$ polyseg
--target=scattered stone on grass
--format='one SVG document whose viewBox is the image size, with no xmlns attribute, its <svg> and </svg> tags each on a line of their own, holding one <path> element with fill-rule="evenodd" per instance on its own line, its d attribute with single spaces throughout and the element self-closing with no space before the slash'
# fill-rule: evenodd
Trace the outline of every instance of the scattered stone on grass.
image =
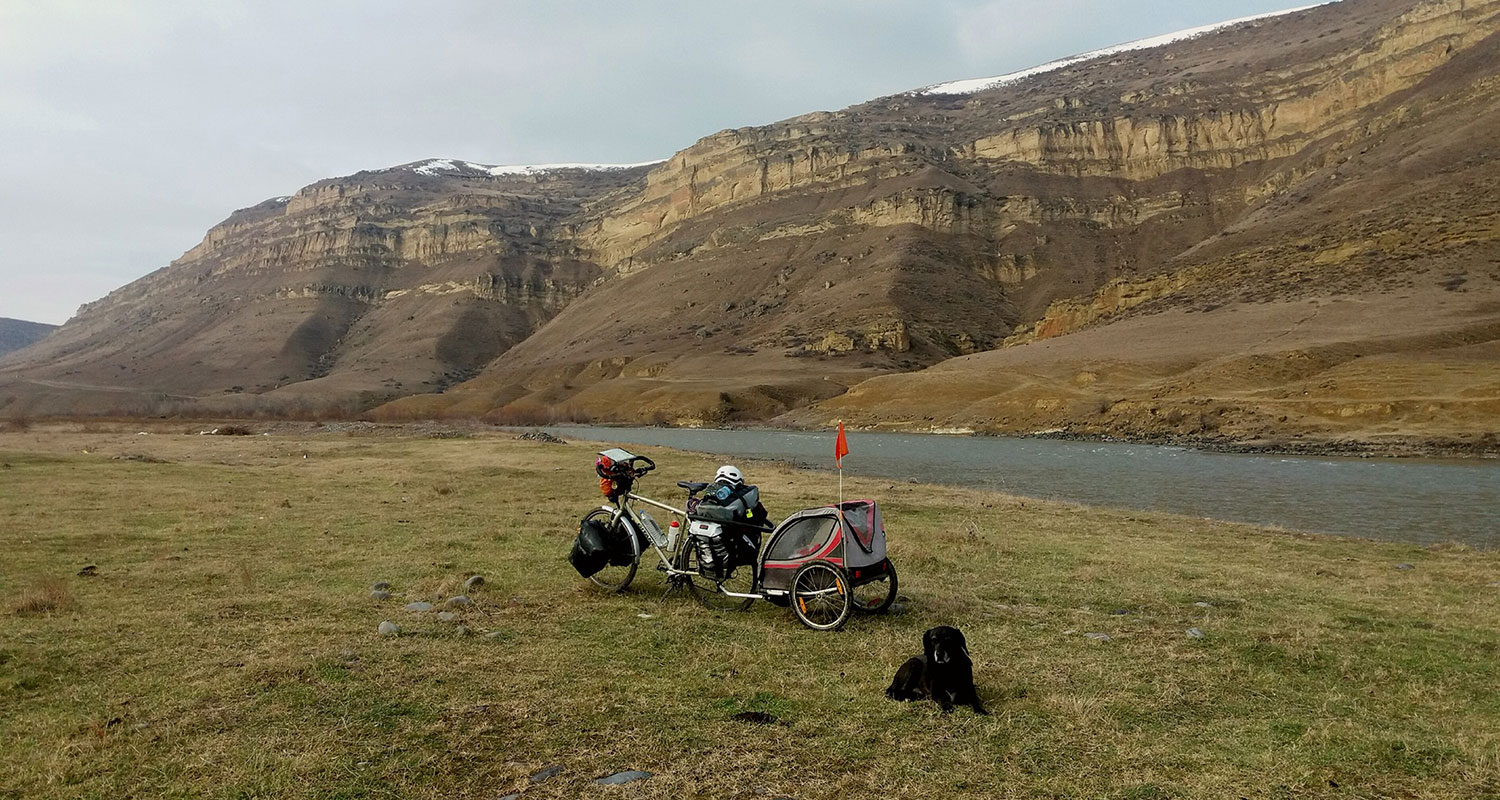
<svg viewBox="0 0 1500 800">
<path fill-rule="evenodd" d="M 472 602 L 467 595 L 460 595 L 449 598 L 446 603 L 450 607 L 462 607 L 469 606 Z"/>
<path fill-rule="evenodd" d="M 627 770 L 603 777 L 599 778 L 594 781 L 597 784 L 622 784 L 653 777 L 652 773 L 639 770 Z"/>
<path fill-rule="evenodd" d="M 1401 570 L 1410 570 L 1414 569 L 1414 565 L 1409 563 L 1400 563 L 1396 565 L 1396 569 Z"/>
<path fill-rule="evenodd" d="M 746 722 L 763 725 L 773 724 L 779 721 L 777 717 L 767 712 L 761 711 L 745 711 L 733 715 L 731 718 L 737 721 Z"/>
<path fill-rule="evenodd" d="M 646 613 L 640 613 L 636 616 L 641 619 L 653 619 L 654 615 Z"/>
<path fill-rule="evenodd" d="M 97 566 L 92 564 L 85 566 L 77 572 L 77 575 L 81 577 L 92 577 L 96 575 L 97 571 Z"/>
<path fill-rule="evenodd" d="M 560 438 L 541 430 L 532 430 L 520 434 L 515 437 L 518 440 L 535 441 L 553 444 L 567 444 L 564 440 Z"/>
<path fill-rule="evenodd" d="M 472 590 L 484 584 L 486 579 L 481 575 L 473 575 L 466 580 L 464 585 L 466 590 Z"/>
<path fill-rule="evenodd" d="M 398 635 L 401 630 L 400 626 L 389 620 L 385 620 L 380 623 L 378 627 L 379 635 L 390 636 Z"/>
<path fill-rule="evenodd" d="M 1111 611 L 1111 615 L 1127 615 L 1131 613 L 1130 609 L 1119 608 Z"/>
<path fill-rule="evenodd" d="M 1190 638 L 1204 638 L 1205 634 L 1202 630 L 1196 627 L 1191 627 L 1186 630 L 1186 635 Z"/>
<path fill-rule="evenodd" d="M 432 610 L 434 604 L 424 601 L 419 601 L 408 604 L 404 608 L 404 610 L 412 612 L 424 612 Z"/>
<path fill-rule="evenodd" d="M 517 800 L 521 797 L 521 793 L 513 793 L 502 796 L 498 800 Z"/>
<path fill-rule="evenodd" d="M 1197 601 L 1194 605 L 1201 608 L 1209 608 L 1213 607 L 1211 603 L 1204 601 Z"/>
<path fill-rule="evenodd" d="M 373 584 L 371 588 L 374 591 L 388 590 L 391 588 L 391 584 L 386 581 L 380 581 Z"/>
<path fill-rule="evenodd" d="M 465 636 L 463 637 L 471 636 L 474 632 L 468 627 L 460 624 L 456 629 L 456 633 L 460 636 Z"/>
<path fill-rule="evenodd" d="M 529 778 L 530 782 L 534 784 L 539 784 L 563 772 L 565 768 L 563 764 L 555 764 L 543 768 L 532 774 Z"/>
<path fill-rule="evenodd" d="M 1111 638 L 1108 634 L 1100 632 L 1087 632 L 1083 634 L 1086 639 L 1105 642 L 1111 641 Z"/>
<path fill-rule="evenodd" d="M 493 640 L 502 640 L 508 638 L 509 635 L 504 631 L 496 630 L 498 631 L 491 631 L 485 634 L 485 638 Z"/>
<path fill-rule="evenodd" d="M 392 597 L 391 592 L 384 590 L 375 590 L 370 593 L 370 597 L 375 600 L 388 600 Z"/>
<path fill-rule="evenodd" d="M 437 613 L 438 620 L 444 622 L 452 622 L 458 620 L 458 615 L 452 612 L 446 611 Z"/>
</svg>

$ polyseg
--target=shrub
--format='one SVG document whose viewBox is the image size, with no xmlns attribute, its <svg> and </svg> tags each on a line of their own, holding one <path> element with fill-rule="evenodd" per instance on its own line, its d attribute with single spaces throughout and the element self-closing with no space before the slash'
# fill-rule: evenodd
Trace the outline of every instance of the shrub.
<svg viewBox="0 0 1500 800">
<path fill-rule="evenodd" d="M 63 579 L 55 576 L 49 576 L 40 579 L 17 599 L 13 606 L 14 613 L 24 615 L 41 614 L 58 610 L 70 604 L 72 599 L 66 583 Z"/>
</svg>

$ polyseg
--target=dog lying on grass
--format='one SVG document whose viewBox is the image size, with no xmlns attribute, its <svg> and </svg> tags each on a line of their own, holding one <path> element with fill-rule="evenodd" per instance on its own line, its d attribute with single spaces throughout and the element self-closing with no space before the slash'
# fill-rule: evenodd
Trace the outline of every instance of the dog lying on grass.
<svg viewBox="0 0 1500 800">
<path fill-rule="evenodd" d="M 989 714 L 982 705 L 973 682 L 972 664 L 962 632 L 952 626 L 939 626 L 927 630 L 923 636 L 923 655 L 910 658 L 898 670 L 886 693 L 889 699 L 901 701 L 914 701 L 929 698 L 937 702 L 945 714 L 953 711 L 955 705 L 968 705 L 978 714 Z"/>
</svg>

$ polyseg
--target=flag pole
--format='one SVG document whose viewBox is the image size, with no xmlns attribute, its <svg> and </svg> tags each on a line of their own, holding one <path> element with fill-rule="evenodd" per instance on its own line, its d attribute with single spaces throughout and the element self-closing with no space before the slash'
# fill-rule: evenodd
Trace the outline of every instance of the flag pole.
<svg viewBox="0 0 1500 800">
<path fill-rule="evenodd" d="M 835 459 L 839 477 L 839 485 L 838 506 L 842 517 L 842 506 L 844 498 L 844 493 L 842 463 L 842 457 L 847 455 L 848 451 L 844 428 L 844 423 L 841 418 L 838 422 L 835 450 Z"/>
</svg>

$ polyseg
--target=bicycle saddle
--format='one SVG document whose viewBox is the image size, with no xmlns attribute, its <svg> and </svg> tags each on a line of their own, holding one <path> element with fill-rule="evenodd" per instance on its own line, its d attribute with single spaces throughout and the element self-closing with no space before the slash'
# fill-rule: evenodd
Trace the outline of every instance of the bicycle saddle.
<svg viewBox="0 0 1500 800">
<path fill-rule="evenodd" d="M 680 488 L 684 488 L 690 492 L 696 492 L 701 491 L 710 484 L 702 482 L 678 481 L 677 484 Z"/>
</svg>

